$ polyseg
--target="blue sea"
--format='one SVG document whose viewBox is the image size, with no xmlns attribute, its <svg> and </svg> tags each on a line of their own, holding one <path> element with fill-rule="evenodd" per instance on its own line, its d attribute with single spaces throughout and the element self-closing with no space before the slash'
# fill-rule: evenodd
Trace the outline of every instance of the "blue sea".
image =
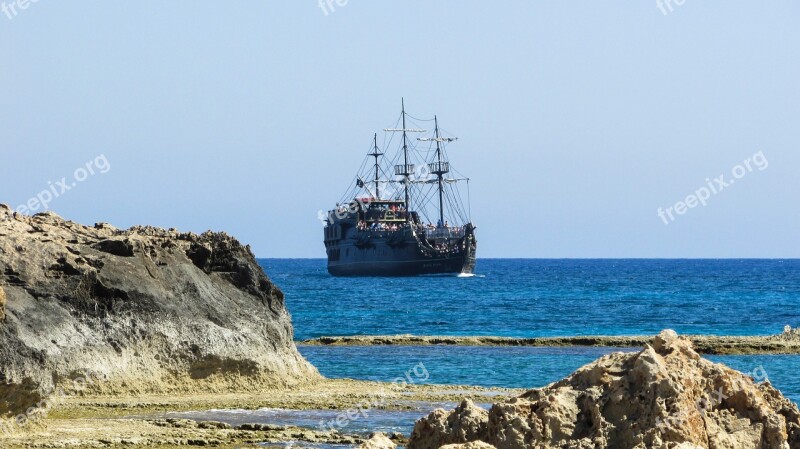
<svg viewBox="0 0 800 449">
<path fill-rule="evenodd" d="M 686 334 L 739 335 L 766 335 L 780 333 L 785 325 L 800 326 L 800 260 L 585 260 L 479 259 L 474 277 L 440 276 L 409 278 L 335 278 L 327 274 L 324 259 L 264 259 L 259 261 L 269 276 L 286 293 L 286 304 L 292 315 L 296 340 L 332 335 L 374 335 L 397 334 L 434 335 L 487 335 L 520 337 L 587 335 L 631 335 L 654 334 L 667 327 Z M 609 351 L 633 349 L 601 348 L 524 348 L 425 346 L 324 347 L 299 345 L 300 352 L 326 376 L 391 381 L 422 365 L 428 374 L 425 383 L 534 388 L 558 380 Z M 800 400 L 800 356 L 717 356 L 709 358 L 748 373 L 766 373 L 772 383 L 796 402 Z"/>
<path fill-rule="evenodd" d="M 417 334 L 422 335 L 488 335 L 522 337 L 586 335 L 632 335 L 653 334 L 668 327 L 685 334 L 744 335 L 768 335 L 782 332 L 784 325 L 800 326 L 800 260 L 588 260 L 480 259 L 474 277 L 441 276 L 408 278 L 335 278 L 327 274 L 324 260 L 296 260 L 266 259 L 260 261 L 270 277 L 286 294 L 288 307 L 293 317 L 296 338 L 300 340 L 327 335 Z"/>
</svg>

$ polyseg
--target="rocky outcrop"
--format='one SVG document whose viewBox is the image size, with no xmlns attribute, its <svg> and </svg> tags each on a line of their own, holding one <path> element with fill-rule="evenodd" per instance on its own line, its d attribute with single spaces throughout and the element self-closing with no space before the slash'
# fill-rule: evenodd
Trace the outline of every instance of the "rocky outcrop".
<svg viewBox="0 0 800 449">
<path fill-rule="evenodd" d="M 262 272 L 249 248 L 224 233 L 209 232 L 199 235 L 150 227 L 134 227 L 124 232 L 104 223 L 89 227 L 64 220 L 51 212 L 28 217 L 10 213 L 6 206 L 0 206 L 6 219 L 0 221 L 0 284 L 5 297 L 4 321 L 0 321 L 0 413 L 21 413 L 49 395 L 60 384 L 73 385 L 76 378 L 86 378 L 81 387 L 99 393 L 141 392 L 252 391 L 318 380 L 318 372 L 299 355 L 293 342 L 293 331 L 282 293 Z"/>
<path fill-rule="evenodd" d="M 690 341 L 665 330 L 638 354 L 613 353 L 583 367 L 565 379 L 540 389 L 532 390 L 519 397 L 493 405 L 483 422 L 487 430 L 484 436 L 475 435 L 451 443 L 484 442 L 501 449 L 553 449 L 557 448 L 672 449 L 677 448 L 800 449 L 800 411 L 767 382 L 757 384 L 751 377 L 700 357 L 693 349 Z M 458 429 L 463 411 L 457 409 L 449 414 L 439 409 L 418 422 L 408 445 L 409 449 L 428 449 L 454 437 L 453 427 Z M 479 414 L 471 413 L 468 421 L 470 428 L 480 428 L 472 419 Z M 431 422 L 448 424 L 431 426 Z"/>
<path fill-rule="evenodd" d="M 369 439 L 363 442 L 363 443 L 356 447 L 356 449 L 395 449 L 398 445 L 390 439 L 387 435 L 381 432 L 377 432 L 372 434 Z"/>
<path fill-rule="evenodd" d="M 487 439 L 488 411 L 476 406 L 471 400 L 464 400 L 456 409 L 449 413 L 442 409 L 438 409 L 416 423 L 407 446 L 408 449 L 438 449 L 443 445 L 457 444 Z"/>
</svg>

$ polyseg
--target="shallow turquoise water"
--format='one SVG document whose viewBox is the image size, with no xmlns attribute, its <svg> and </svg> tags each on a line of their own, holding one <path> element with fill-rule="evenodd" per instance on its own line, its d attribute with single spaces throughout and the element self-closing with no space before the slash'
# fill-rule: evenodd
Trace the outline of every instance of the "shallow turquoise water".
<svg viewBox="0 0 800 449">
<path fill-rule="evenodd" d="M 279 409 L 239 410 L 213 410 L 198 412 L 175 412 L 157 416 L 161 418 L 174 418 L 191 419 L 199 421 L 209 420 L 228 423 L 234 426 L 253 423 L 260 424 L 296 426 L 328 431 L 332 426 L 342 433 L 368 434 L 375 431 L 380 431 L 388 433 L 399 432 L 409 434 L 413 427 L 414 422 L 424 416 L 437 407 L 452 408 L 457 404 L 442 403 L 425 405 L 402 411 L 394 410 L 390 411 L 374 409 L 366 409 L 356 415 L 354 419 L 345 419 L 339 422 L 344 422 L 344 426 L 336 426 L 336 420 L 340 415 L 346 417 L 346 411 L 340 410 L 293 410 Z"/>
<path fill-rule="evenodd" d="M 516 348 L 433 346 L 415 347 L 406 346 L 334 347 L 299 346 L 300 351 L 327 376 L 333 378 L 351 378 L 423 384 L 461 384 L 523 388 L 540 387 L 564 377 L 582 365 L 616 349 L 612 348 Z M 221 410 L 169 413 L 158 417 L 165 417 L 220 421 L 235 425 L 254 423 L 278 425 L 292 425 L 311 428 L 334 427 L 344 433 L 368 434 L 375 431 L 410 433 L 415 422 L 437 407 L 453 409 L 454 403 L 430 403 L 408 402 L 409 410 L 390 411 L 367 408 L 357 413 L 354 419 L 346 419 L 342 426 L 334 424 L 338 416 L 346 416 L 346 410 L 300 410 L 264 409 L 252 411 L 242 410 Z M 714 356 L 709 358 L 745 372 L 760 375 L 766 373 L 770 381 L 797 403 L 800 398 L 800 381 L 796 375 L 796 367 L 800 366 L 800 356 Z M 320 449 L 342 449 L 348 446 L 300 443 L 301 447 L 316 447 Z M 488 403 L 479 405 L 489 407 Z"/>
<path fill-rule="evenodd" d="M 304 346 L 300 345 L 300 352 L 326 376 L 332 378 L 351 378 L 390 382 L 403 380 L 412 383 L 463 385 L 475 385 L 488 387 L 537 388 L 562 379 L 580 367 L 595 360 L 605 354 L 615 351 L 631 352 L 632 348 L 549 348 L 527 347 L 405 346 L 346 346 L 338 347 Z M 800 355 L 766 355 L 762 356 L 712 356 L 708 358 L 759 378 L 765 373 L 770 382 L 796 403 L 800 402 L 800 378 L 796 375 L 800 364 Z"/>
<path fill-rule="evenodd" d="M 307 346 L 299 345 L 299 351 L 327 377 L 336 378 L 349 378 L 390 382 L 401 378 L 424 384 L 470 385 L 492 387 L 529 388 L 540 387 L 565 377 L 581 366 L 590 363 L 605 354 L 615 351 L 634 351 L 630 349 L 600 348 L 486 347 L 454 346 Z M 425 368 L 414 370 L 421 365 Z"/>
</svg>

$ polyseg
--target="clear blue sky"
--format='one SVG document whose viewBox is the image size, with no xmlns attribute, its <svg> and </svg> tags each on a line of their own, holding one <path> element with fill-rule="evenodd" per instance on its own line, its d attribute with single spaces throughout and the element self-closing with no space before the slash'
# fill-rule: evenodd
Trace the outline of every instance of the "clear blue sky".
<svg viewBox="0 0 800 449">
<path fill-rule="evenodd" d="M 446 129 L 461 138 L 449 151 L 460 171 L 472 177 L 472 210 L 480 242 L 479 257 L 800 257 L 800 1 L 690 1 L 660 10 L 654 1 L 350 1 L 325 15 L 316 0 L 215 2 L 207 1 L 67 2 L 40 0 L 10 16 L 0 13 L 0 201 L 16 207 L 103 154 L 112 169 L 92 175 L 52 201 L 50 207 L 61 215 L 82 223 L 109 221 L 121 227 L 148 224 L 194 231 L 224 230 L 252 245 L 258 257 L 324 257 L 318 210 L 330 208 L 349 185 L 373 133 L 394 122 L 403 95 L 410 113 L 427 118 L 437 113 Z M 731 180 L 731 169 L 761 150 L 769 168 L 755 170 L 666 225 L 656 210 L 673 206 L 723 172 Z"/>
</svg>

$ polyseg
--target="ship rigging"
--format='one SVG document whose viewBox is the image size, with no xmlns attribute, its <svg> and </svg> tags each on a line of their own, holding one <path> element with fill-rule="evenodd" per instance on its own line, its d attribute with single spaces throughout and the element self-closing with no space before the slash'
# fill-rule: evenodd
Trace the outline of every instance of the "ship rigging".
<svg viewBox="0 0 800 449">
<path fill-rule="evenodd" d="M 447 135 L 440 127 L 437 115 L 429 120 L 418 119 L 407 114 L 402 100 L 401 114 L 394 127 L 384 128 L 384 145 L 379 145 L 377 132 L 372 135 L 370 149 L 355 179 L 334 210 L 329 211 L 325 229 L 325 240 L 329 273 L 336 275 L 404 275 L 448 273 L 471 273 L 475 264 L 476 239 L 469 204 L 469 178 L 459 175 L 447 158 L 447 147 L 459 138 Z M 420 121 L 434 126 L 432 134 L 419 125 Z M 462 183 L 466 185 L 466 208 L 459 187 Z M 399 145 L 399 151 L 392 153 L 388 150 Z M 423 136 L 412 140 L 411 135 Z M 398 135 L 401 141 L 394 142 Z"/>
</svg>

